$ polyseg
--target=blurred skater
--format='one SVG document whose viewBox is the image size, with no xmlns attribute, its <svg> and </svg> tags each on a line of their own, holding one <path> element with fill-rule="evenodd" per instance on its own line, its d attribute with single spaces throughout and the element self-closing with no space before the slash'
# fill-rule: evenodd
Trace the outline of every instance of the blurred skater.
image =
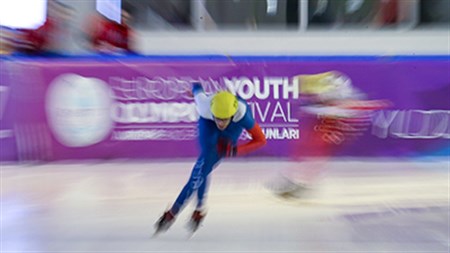
<svg viewBox="0 0 450 253">
<path fill-rule="evenodd" d="M 353 86 L 351 80 L 341 73 L 334 71 L 316 74 L 295 76 L 299 79 L 300 93 L 298 104 L 298 116 L 308 127 L 298 142 L 294 144 L 290 154 L 291 160 L 295 162 L 293 166 L 280 171 L 278 176 L 267 184 L 269 189 L 279 196 L 286 198 L 303 198 L 319 180 L 327 168 L 327 160 L 332 157 L 342 146 L 350 143 L 364 133 L 371 124 L 371 116 L 374 111 L 388 106 L 389 102 L 382 100 L 368 100 L 365 94 Z M 315 159 L 315 163 L 304 163 L 304 157 L 311 157 Z"/>
<path fill-rule="evenodd" d="M 266 139 L 258 124 L 254 119 L 247 102 L 227 91 L 221 91 L 210 96 L 206 95 L 202 87 L 199 83 L 194 83 L 192 90 L 199 115 L 198 127 L 200 148 L 200 154 L 194 166 L 189 179 L 170 209 L 165 212 L 156 223 L 156 233 L 166 231 L 173 223 L 177 216 L 193 193 L 197 192 L 197 203 L 196 208 L 191 217 L 189 226 L 192 231 L 196 231 L 205 216 L 204 207 L 204 197 L 208 187 L 208 176 L 217 165 L 222 158 L 243 155 L 260 148 L 266 144 Z M 251 137 L 249 142 L 238 145 L 238 139 L 244 129 L 248 132 Z"/>
</svg>

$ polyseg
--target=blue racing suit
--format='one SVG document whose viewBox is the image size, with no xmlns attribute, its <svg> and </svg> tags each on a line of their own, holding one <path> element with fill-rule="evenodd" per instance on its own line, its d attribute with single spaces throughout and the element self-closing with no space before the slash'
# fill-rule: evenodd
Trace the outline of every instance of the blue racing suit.
<svg viewBox="0 0 450 253">
<path fill-rule="evenodd" d="M 202 208 L 204 196 L 208 186 L 208 176 L 223 157 L 218 151 L 219 142 L 231 142 L 233 146 L 236 146 L 239 137 L 244 129 L 249 130 L 254 128 L 255 122 L 248 104 L 243 100 L 238 97 L 238 110 L 227 127 L 222 131 L 217 128 L 212 114 L 210 110 L 210 104 L 212 96 L 207 96 L 200 84 L 194 84 L 192 90 L 200 117 L 198 121 L 198 136 L 201 152 L 193 168 L 192 172 L 188 181 L 177 198 L 171 209 L 172 214 L 176 215 L 183 207 L 185 203 L 196 190 L 197 194 L 197 209 Z"/>
</svg>

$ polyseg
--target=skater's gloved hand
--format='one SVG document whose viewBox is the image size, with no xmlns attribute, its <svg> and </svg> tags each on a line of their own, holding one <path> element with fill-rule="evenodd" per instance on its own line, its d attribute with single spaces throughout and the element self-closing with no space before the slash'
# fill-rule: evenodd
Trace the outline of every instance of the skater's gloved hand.
<svg viewBox="0 0 450 253">
<path fill-rule="evenodd" d="M 233 145 L 231 141 L 223 140 L 219 140 L 217 147 L 218 152 L 221 157 L 232 157 L 236 155 L 237 153 L 237 147 Z"/>
</svg>

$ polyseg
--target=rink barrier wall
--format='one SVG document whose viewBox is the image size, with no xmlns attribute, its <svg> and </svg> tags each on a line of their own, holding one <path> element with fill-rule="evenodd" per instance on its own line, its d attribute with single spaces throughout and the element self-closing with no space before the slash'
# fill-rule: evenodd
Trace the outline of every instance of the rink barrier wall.
<svg viewBox="0 0 450 253">
<path fill-rule="evenodd" d="M 48 58 L 2 57 L 0 92 L 1 98 L 0 159 L 4 161 L 43 160 L 109 159 L 126 158 L 138 159 L 194 157 L 198 154 L 196 123 L 198 117 L 193 100 L 186 92 L 193 81 L 200 81 L 208 92 L 228 88 L 249 101 L 255 117 L 268 137 L 268 144 L 262 149 L 255 152 L 251 156 L 268 157 L 289 157 L 294 149 L 305 156 L 312 155 L 310 146 L 302 141 L 311 129 L 309 120 L 298 115 L 298 76 L 333 71 L 340 72 L 371 99 L 387 99 L 393 103 L 392 107 L 375 112 L 372 116 L 371 124 L 361 137 L 337 148 L 329 155 L 366 157 L 448 156 L 450 148 L 450 63 L 449 55 L 414 56 L 240 56 L 200 55 L 198 56 L 56 57 Z M 242 135 L 243 142 L 248 137 Z"/>
</svg>

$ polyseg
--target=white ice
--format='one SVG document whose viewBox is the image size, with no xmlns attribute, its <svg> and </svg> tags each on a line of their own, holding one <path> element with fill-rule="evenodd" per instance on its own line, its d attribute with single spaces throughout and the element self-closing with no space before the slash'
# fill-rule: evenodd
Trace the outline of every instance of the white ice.
<svg viewBox="0 0 450 253">
<path fill-rule="evenodd" d="M 224 252 L 449 252 L 449 159 L 438 160 L 362 160 L 343 159 L 330 162 L 326 174 L 309 195 L 301 199 L 282 199 L 273 194 L 264 184 L 277 176 L 279 170 L 297 165 L 286 161 L 268 160 L 236 160 L 224 161 L 211 175 L 210 191 L 207 197 L 207 214 L 203 226 L 191 238 L 185 227 L 193 208 L 191 204 L 185 208 L 169 231 L 152 238 L 154 223 L 173 201 L 189 176 L 194 160 L 133 162 L 121 161 L 108 162 L 70 163 L 66 162 L 36 165 L 1 164 L 1 252 Z M 315 165 L 306 161 L 303 166 Z"/>
</svg>

